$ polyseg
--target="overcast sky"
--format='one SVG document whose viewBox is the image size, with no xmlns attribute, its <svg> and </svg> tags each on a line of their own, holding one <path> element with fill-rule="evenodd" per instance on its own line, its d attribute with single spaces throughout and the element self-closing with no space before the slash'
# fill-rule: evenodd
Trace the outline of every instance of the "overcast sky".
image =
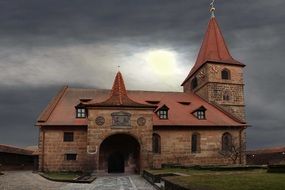
<svg viewBox="0 0 285 190">
<path fill-rule="evenodd" d="M 147 90 L 182 91 L 180 85 L 190 70 L 194 63 L 210 17 L 209 8 L 210 0 L 68 0 L 0 0 L 0 144 L 10 144 L 24 147 L 37 144 L 38 130 L 34 125 L 37 117 L 50 100 L 57 92 L 61 86 L 101 88 L 110 88 L 119 64 L 128 89 Z M 252 127 L 247 130 L 248 148 L 253 148 L 285 145 L 285 107 L 284 103 L 285 93 L 285 65 L 284 61 L 285 43 L 284 33 L 285 29 L 285 0 L 216 0 L 216 15 L 231 53 L 234 58 L 247 65 L 245 69 L 245 92 L 247 116 L 247 121 Z M 171 59 L 165 71 L 158 72 L 159 68 L 154 68 L 149 59 L 153 52 L 164 53 Z"/>
</svg>

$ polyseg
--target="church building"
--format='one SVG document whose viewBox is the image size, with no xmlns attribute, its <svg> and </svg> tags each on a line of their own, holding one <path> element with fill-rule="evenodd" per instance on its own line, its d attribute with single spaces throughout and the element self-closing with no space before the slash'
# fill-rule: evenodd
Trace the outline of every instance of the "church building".
<svg viewBox="0 0 285 190">
<path fill-rule="evenodd" d="M 111 90 L 99 89 L 87 89 L 63 87 L 45 108 L 38 118 L 36 124 L 40 131 L 39 142 L 39 170 L 44 171 L 90 171 L 107 173 L 120 172 L 138 173 L 147 168 L 159 168 L 164 164 L 199 165 L 214 165 L 245 164 L 246 124 L 245 113 L 243 71 L 244 65 L 232 57 L 228 49 L 212 9 L 212 14 L 195 64 L 182 83 L 183 92 L 166 92 L 137 90 L 139 91 L 128 90 L 125 86 L 122 73 L 118 72 L 115 77 Z"/>
</svg>

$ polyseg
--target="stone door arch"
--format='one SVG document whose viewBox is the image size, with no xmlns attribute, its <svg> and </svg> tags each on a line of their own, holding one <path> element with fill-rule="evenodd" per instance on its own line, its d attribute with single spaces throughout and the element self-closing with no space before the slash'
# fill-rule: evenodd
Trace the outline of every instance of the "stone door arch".
<svg viewBox="0 0 285 190">
<path fill-rule="evenodd" d="M 140 152 L 141 148 L 139 143 L 137 139 L 130 135 L 126 134 L 115 134 L 110 136 L 109 136 L 101 143 L 99 151 L 99 170 L 104 171 L 110 173 L 124 173 L 122 172 L 131 173 L 140 173 Z"/>
</svg>

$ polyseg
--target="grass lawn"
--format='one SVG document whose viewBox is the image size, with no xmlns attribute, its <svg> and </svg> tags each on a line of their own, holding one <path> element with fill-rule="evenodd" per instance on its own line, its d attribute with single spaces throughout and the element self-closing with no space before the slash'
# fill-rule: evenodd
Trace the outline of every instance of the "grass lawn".
<svg viewBox="0 0 285 190">
<path fill-rule="evenodd" d="M 259 171 L 260 172 L 230 172 L 232 173 L 224 172 L 217 172 L 210 174 L 194 174 L 190 176 L 186 176 L 182 177 L 183 176 L 167 177 L 166 179 L 171 182 L 190 189 L 221 190 L 285 190 L 285 174 L 276 174 L 263 172 Z"/>
<path fill-rule="evenodd" d="M 46 172 L 48 173 L 43 173 L 44 176 L 52 180 L 72 180 L 81 175 L 83 174 L 79 172 Z"/>
</svg>

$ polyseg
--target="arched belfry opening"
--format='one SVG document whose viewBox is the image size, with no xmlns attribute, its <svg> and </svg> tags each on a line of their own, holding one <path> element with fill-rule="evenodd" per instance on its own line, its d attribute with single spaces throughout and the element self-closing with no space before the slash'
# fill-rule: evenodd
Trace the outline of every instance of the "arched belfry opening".
<svg viewBox="0 0 285 190">
<path fill-rule="evenodd" d="M 100 171 L 104 171 L 110 173 L 139 173 L 140 171 L 140 145 L 136 138 L 130 135 L 126 134 L 115 134 L 108 137 L 102 142 L 100 146 L 99 157 L 99 169 Z"/>
</svg>

